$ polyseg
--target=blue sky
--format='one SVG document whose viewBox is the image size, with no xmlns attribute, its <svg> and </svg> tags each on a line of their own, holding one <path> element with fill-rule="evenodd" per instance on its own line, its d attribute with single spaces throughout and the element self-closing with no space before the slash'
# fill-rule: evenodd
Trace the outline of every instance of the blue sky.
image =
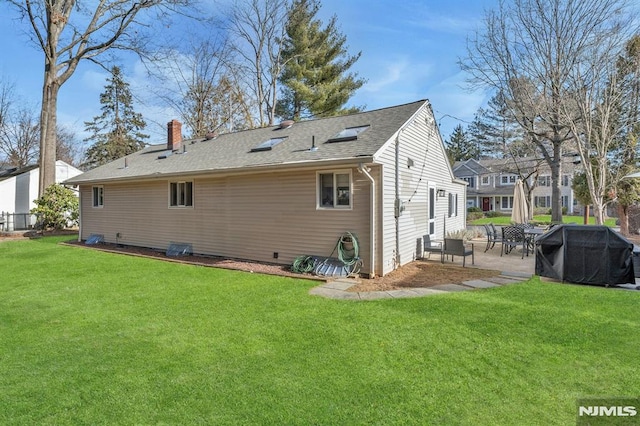
<svg viewBox="0 0 640 426">
<path fill-rule="evenodd" d="M 322 8 L 318 16 L 325 22 L 335 13 L 341 32 L 346 35 L 350 53 L 362 52 L 362 56 L 352 69 L 368 81 L 351 100 L 350 105 L 363 106 L 370 110 L 426 99 L 431 101 L 442 135 L 446 139 L 457 124 L 465 125 L 472 120 L 474 113 L 486 102 L 487 94 L 480 92 L 469 92 L 465 86 L 465 74 L 461 72 L 457 60 L 466 55 L 466 38 L 481 25 L 485 10 L 496 7 L 496 0 L 450 0 L 446 2 L 431 0 L 374 1 L 370 0 L 322 0 Z M 3 53 L 0 63 L 0 79 L 13 83 L 23 103 L 38 108 L 41 96 L 43 61 L 41 52 L 31 44 L 24 34 L 25 29 L 14 20 L 15 14 L 4 1 L 0 6 L 0 48 Z M 104 89 L 108 75 L 103 69 L 90 63 L 84 63 L 60 90 L 58 109 L 58 123 L 74 129 L 80 138 L 85 137 L 84 123 L 100 113 L 99 95 Z M 168 107 L 146 100 L 145 104 L 136 103 L 135 108 L 144 115 L 148 123 L 147 133 L 151 134 L 150 143 L 161 143 L 166 136 L 166 123 L 178 115 Z M 147 78 L 142 67 L 132 58 L 121 63 L 125 76 L 135 94 L 144 97 L 143 88 Z"/>
</svg>

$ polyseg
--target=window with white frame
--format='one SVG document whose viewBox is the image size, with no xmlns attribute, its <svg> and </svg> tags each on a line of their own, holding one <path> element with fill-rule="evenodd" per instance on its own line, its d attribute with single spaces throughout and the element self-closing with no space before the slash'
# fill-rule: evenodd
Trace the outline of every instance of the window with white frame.
<svg viewBox="0 0 640 426">
<path fill-rule="evenodd" d="M 92 187 L 92 203 L 94 208 L 100 208 L 104 206 L 104 188 L 101 186 L 96 186 Z"/>
<path fill-rule="evenodd" d="M 501 178 L 501 183 L 504 185 L 508 185 L 515 184 L 517 177 L 516 175 L 502 175 Z"/>
<path fill-rule="evenodd" d="M 546 208 L 551 207 L 550 196 L 538 196 L 534 197 L 534 203 L 535 207 L 537 207 Z"/>
<path fill-rule="evenodd" d="M 475 188 L 475 181 L 474 177 L 464 177 L 461 179 L 468 183 L 469 188 Z"/>
<path fill-rule="evenodd" d="M 502 197 L 501 198 L 501 209 L 513 209 L 513 201 L 514 197 L 512 196 L 504 196 Z"/>
<path fill-rule="evenodd" d="M 187 181 L 183 182 L 170 182 L 169 187 L 169 203 L 170 207 L 193 207 L 193 182 Z"/>
<path fill-rule="evenodd" d="M 455 207 L 454 210 L 454 214 L 457 218 L 458 214 L 458 195 L 456 192 L 455 197 L 454 203 Z"/>
<path fill-rule="evenodd" d="M 546 187 L 550 187 L 551 185 L 551 176 L 545 175 L 547 176 L 539 176 L 538 179 L 538 186 Z"/>
<path fill-rule="evenodd" d="M 317 177 L 318 185 L 318 208 L 351 208 L 351 175 L 350 171 L 337 171 L 335 172 L 318 173 Z"/>
<path fill-rule="evenodd" d="M 569 182 L 569 175 L 565 174 L 563 176 L 562 174 L 561 185 L 566 187 L 570 185 Z"/>
<path fill-rule="evenodd" d="M 489 185 L 490 183 L 490 177 L 487 175 L 483 176 L 481 176 L 481 185 Z"/>
</svg>

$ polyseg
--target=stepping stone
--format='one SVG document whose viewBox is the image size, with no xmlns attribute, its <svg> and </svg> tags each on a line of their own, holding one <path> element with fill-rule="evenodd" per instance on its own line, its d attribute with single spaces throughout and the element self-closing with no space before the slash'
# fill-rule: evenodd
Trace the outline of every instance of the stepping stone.
<svg viewBox="0 0 640 426">
<path fill-rule="evenodd" d="M 360 300 L 360 296 L 359 293 L 354 292 L 340 291 L 336 291 L 335 295 L 333 297 L 334 299 L 349 300 Z"/>
<path fill-rule="evenodd" d="M 342 294 L 347 292 L 340 290 L 326 288 L 323 286 L 318 286 L 320 287 L 315 287 L 309 290 L 309 294 L 314 295 L 337 299 L 337 298 L 341 298 Z"/>
<path fill-rule="evenodd" d="M 470 288 L 468 287 L 456 284 L 441 284 L 443 285 L 439 285 L 431 287 L 432 289 L 441 290 L 446 292 L 450 292 L 463 291 L 470 290 Z"/>
<path fill-rule="evenodd" d="M 421 295 L 432 295 L 448 293 L 445 291 L 439 290 L 432 288 L 413 288 L 412 290 L 420 294 Z"/>
<path fill-rule="evenodd" d="M 488 288 L 499 287 L 499 285 L 497 284 L 482 280 L 470 280 L 468 281 L 464 281 L 463 284 L 474 288 Z"/>
<path fill-rule="evenodd" d="M 492 277 L 484 279 L 487 281 L 502 285 L 507 284 L 511 284 L 515 283 L 520 282 L 523 280 L 521 278 L 497 277 Z"/>
<path fill-rule="evenodd" d="M 501 276 L 511 277 L 515 277 L 525 279 L 530 279 L 533 275 L 530 273 L 521 272 L 515 271 L 501 271 Z"/>
<path fill-rule="evenodd" d="M 340 290 L 344 290 L 343 291 L 348 289 L 356 284 L 356 282 L 352 281 L 351 282 L 341 281 L 331 281 L 321 286 L 328 289 Z"/>
<path fill-rule="evenodd" d="M 412 290 L 406 289 L 408 290 L 392 290 L 388 291 L 389 295 L 394 298 L 401 298 L 418 297 L 422 295 L 417 292 Z"/>
<path fill-rule="evenodd" d="M 392 297 L 388 292 L 384 291 L 372 291 L 370 292 L 361 292 L 357 293 L 359 296 L 361 300 L 366 300 L 387 299 L 392 298 Z"/>
</svg>

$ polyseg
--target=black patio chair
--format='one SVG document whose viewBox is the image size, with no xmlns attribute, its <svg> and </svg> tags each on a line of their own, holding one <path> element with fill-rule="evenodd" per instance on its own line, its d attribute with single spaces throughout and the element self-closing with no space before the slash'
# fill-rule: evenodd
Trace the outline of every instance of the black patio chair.
<svg viewBox="0 0 640 426">
<path fill-rule="evenodd" d="M 506 226 L 502 228 L 502 243 L 501 256 L 504 254 L 509 254 L 514 248 L 521 247 L 522 249 L 522 259 L 526 253 L 528 257 L 528 246 L 527 239 L 525 235 L 523 227 L 517 226 Z"/>
<path fill-rule="evenodd" d="M 496 242 L 502 242 L 502 238 L 497 232 L 495 228 L 492 223 L 488 224 L 484 224 L 485 232 L 487 236 L 487 244 L 485 250 L 485 252 L 489 250 L 494 248 Z"/>
<path fill-rule="evenodd" d="M 430 258 L 431 253 L 438 253 L 440 256 L 442 261 L 443 254 L 442 253 L 443 250 L 442 243 L 438 242 L 431 242 L 429 233 L 423 236 L 423 259 L 424 257 L 424 253 L 429 253 L 427 258 Z"/>
<path fill-rule="evenodd" d="M 455 256 L 463 256 L 463 268 L 465 265 L 466 256 L 471 255 L 472 259 L 472 264 L 474 264 L 474 245 L 470 243 L 471 249 L 465 247 L 463 239 L 457 239 L 445 238 L 444 243 L 444 248 L 443 255 L 445 256 L 452 255 L 452 263 Z"/>
</svg>

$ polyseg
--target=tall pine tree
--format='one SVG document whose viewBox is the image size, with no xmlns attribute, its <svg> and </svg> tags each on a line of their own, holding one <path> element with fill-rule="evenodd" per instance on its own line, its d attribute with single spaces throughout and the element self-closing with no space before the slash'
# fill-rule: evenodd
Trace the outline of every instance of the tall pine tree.
<svg viewBox="0 0 640 426">
<path fill-rule="evenodd" d="M 479 156 L 479 151 L 478 146 L 476 143 L 469 139 L 466 133 L 461 125 L 457 125 L 454 130 L 449 140 L 446 144 L 446 151 L 450 161 L 452 164 L 456 161 L 464 161 L 470 159 L 477 159 Z"/>
<path fill-rule="evenodd" d="M 141 114 L 134 111 L 132 96 L 127 82 L 125 82 L 119 68 L 114 66 L 111 71 L 112 75 L 106 81 L 110 84 L 105 85 L 105 90 L 100 96 L 102 114 L 95 117 L 91 122 L 85 122 L 85 130 L 93 134 L 84 141 L 94 141 L 93 145 L 87 149 L 85 167 L 92 168 L 102 165 L 137 151 L 144 147 L 144 139 L 150 137 L 142 132 L 147 125 Z"/>
<path fill-rule="evenodd" d="M 495 157 L 502 158 L 531 156 L 535 150 L 523 137 L 524 133 L 512 116 L 508 104 L 509 100 L 505 96 L 503 92 L 499 92 L 489 100 L 486 108 L 480 108 L 476 114 L 473 122 L 468 129 L 468 137 L 479 146 L 483 157 Z"/>
<path fill-rule="evenodd" d="M 335 14 L 330 20 L 326 27 L 322 28 L 322 22 L 314 18 L 321 7 L 319 0 L 294 0 L 288 15 L 285 38 L 283 42 L 283 57 L 284 69 L 279 81 L 283 84 L 283 95 L 278 102 L 277 115 L 296 120 L 309 117 L 326 117 L 359 111 L 359 108 L 344 109 L 344 106 L 357 90 L 364 84 L 365 80 L 358 78 L 357 73 L 346 73 L 359 58 L 362 52 L 350 57 L 345 46 L 346 37 L 338 31 Z"/>
</svg>

